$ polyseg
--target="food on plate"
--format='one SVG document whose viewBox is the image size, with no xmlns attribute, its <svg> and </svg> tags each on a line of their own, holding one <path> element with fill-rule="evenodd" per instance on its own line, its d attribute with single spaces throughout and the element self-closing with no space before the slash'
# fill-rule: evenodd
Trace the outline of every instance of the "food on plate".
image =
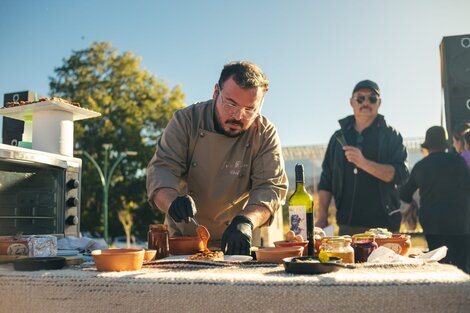
<svg viewBox="0 0 470 313">
<path fill-rule="evenodd" d="M 299 263 L 313 263 L 328 262 L 326 261 L 322 261 L 318 259 L 312 258 L 304 258 L 302 259 L 298 258 L 294 258 L 290 261 L 292 262 Z"/>
<path fill-rule="evenodd" d="M 326 234 L 323 229 L 318 227 L 314 227 L 314 238 L 316 239 L 320 239 L 326 236 Z"/>
<path fill-rule="evenodd" d="M 322 250 L 319 252 L 318 259 L 321 262 L 326 262 L 330 261 L 330 258 L 328 252 L 324 251 L 326 250 Z"/>
<path fill-rule="evenodd" d="M 302 242 L 304 241 L 304 237 L 303 239 L 302 235 L 295 235 L 294 231 L 290 230 L 286 233 L 286 241 L 291 242 Z"/>
<path fill-rule="evenodd" d="M 286 240 L 289 241 L 294 241 L 296 236 L 294 232 L 294 231 L 291 230 L 287 232 L 286 235 Z"/>
<path fill-rule="evenodd" d="M 40 98 L 39 100 L 35 101 L 26 101 L 8 102 L 6 103 L 5 108 L 20 106 L 30 104 L 44 102 L 60 102 L 72 105 L 78 107 L 80 107 L 80 103 L 67 100 L 57 97 L 54 97 L 50 98 Z"/>
<path fill-rule="evenodd" d="M 194 260 L 213 261 L 223 261 L 224 259 L 224 253 L 221 251 L 216 251 L 204 250 L 206 251 L 202 251 L 190 256 L 189 259 L 190 260 Z"/>
<path fill-rule="evenodd" d="M 372 228 L 365 232 L 366 235 L 372 235 L 376 238 L 392 238 L 393 233 L 387 230 L 389 229 L 383 228 Z"/>
</svg>

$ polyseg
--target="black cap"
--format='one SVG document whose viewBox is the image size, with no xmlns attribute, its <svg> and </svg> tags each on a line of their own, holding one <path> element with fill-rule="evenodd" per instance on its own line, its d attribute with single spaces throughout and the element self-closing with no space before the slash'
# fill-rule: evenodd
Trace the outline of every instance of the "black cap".
<svg viewBox="0 0 470 313">
<path fill-rule="evenodd" d="M 447 133 L 445 129 L 443 127 L 439 126 L 434 126 L 429 128 L 426 132 L 425 139 L 424 143 L 421 144 L 422 147 L 426 149 L 437 150 L 443 150 L 447 149 Z"/>
<path fill-rule="evenodd" d="M 353 93 L 360 89 L 366 88 L 369 89 L 374 92 L 379 96 L 380 96 L 380 90 L 378 85 L 374 82 L 370 80 L 363 80 L 356 84 L 356 85 L 353 90 Z"/>
</svg>

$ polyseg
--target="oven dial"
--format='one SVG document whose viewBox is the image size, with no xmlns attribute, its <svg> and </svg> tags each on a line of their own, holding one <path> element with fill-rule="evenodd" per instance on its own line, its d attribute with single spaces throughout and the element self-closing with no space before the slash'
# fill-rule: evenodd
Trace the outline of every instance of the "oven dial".
<svg viewBox="0 0 470 313">
<path fill-rule="evenodd" d="M 70 197 L 66 202 L 67 206 L 71 207 L 75 207 L 78 206 L 79 202 L 79 199 L 75 197 Z"/>
<path fill-rule="evenodd" d="M 65 221 L 67 225 L 77 225 L 79 221 L 78 217 L 73 215 L 71 215 L 67 217 Z"/>
<path fill-rule="evenodd" d="M 75 189 L 79 187 L 79 181 L 75 179 L 70 179 L 66 184 L 69 189 Z"/>
</svg>

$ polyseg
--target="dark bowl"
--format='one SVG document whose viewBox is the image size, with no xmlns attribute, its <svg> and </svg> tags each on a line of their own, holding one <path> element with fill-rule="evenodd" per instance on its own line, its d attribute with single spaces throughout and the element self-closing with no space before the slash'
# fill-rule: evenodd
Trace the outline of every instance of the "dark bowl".
<svg viewBox="0 0 470 313">
<path fill-rule="evenodd" d="M 342 259 L 338 257 L 330 257 L 330 261 L 326 262 L 320 262 L 317 257 L 306 256 L 308 257 L 304 257 L 284 258 L 283 261 L 284 267 L 286 272 L 290 273 L 301 274 L 321 274 L 333 272 L 337 271 L 342 268 L 355 268 L 355 265 L 347 265 L 341 263 Z"/>
<path fill-rule="evenodd" d="M 15 270 L 20 271 L 26 271 L 47 270 L 51 270 L 60 269 L 65 266 L 66 260 L 64 257 L 32 257 L 30 258 L 25 258 L 14 261 L 13 266 Z"/>
</svg>

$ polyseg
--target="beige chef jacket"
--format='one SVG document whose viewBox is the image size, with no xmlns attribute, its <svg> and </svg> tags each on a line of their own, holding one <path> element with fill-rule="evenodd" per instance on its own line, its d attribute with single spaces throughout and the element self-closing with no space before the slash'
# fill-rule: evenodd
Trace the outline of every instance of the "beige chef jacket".
<svg viewBox="0 0 470 313">
<path fill-rule="evenodd" d="M 156 151 L 147 168 L 147 190 L 150 202 L 153 206 L 153 195 L 158 189 L 167 187 L 175 189 L 181 195 L 188 194 L 194 199 L 197 210 L 196 218 L 199 223 L 206 226 L 211 234 L 211 239 L 219 240 L 234 216 L 241 212 L 246 205 L 263 205 L 271 211 L 271 217 L 266 224 L 271 225 L 274 212 L 281 208 L 286 196 L 288 185 L 279 139 L 274 125 L 264 117 L 259 117 L 247 131 L 240 136 L 232 138 L 216 132 L 214 126 L 214 101 L 209 101 L 197 103 L 176 112 L 168 124 L 157 144 Z M 165 222 L 169 227 L 171 236 L 195 235 L 195 225 L 184 223 L 176 223 L 166 215 Z"/>
</svg>

